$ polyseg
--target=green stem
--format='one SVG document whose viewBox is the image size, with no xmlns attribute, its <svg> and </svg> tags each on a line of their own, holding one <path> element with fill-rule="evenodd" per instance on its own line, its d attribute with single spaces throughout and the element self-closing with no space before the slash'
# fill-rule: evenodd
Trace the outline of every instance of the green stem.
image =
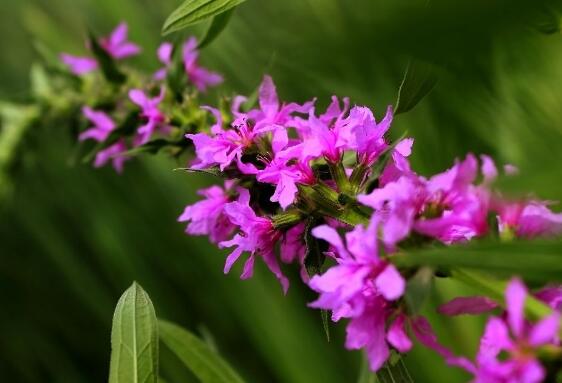
<svg viewBox="0 0 562 383">
<path fill-rule="evenodd" d="M 338 187 L 338 188 L 341 193 L 350 194 L 352 190 L 351 185 L 344 168 L 342 160 L 336 163 L 332 163 L 328 161 L 328 165 L 333 179 Z"/>
<path fill-rule="evenodd" d="M 290 210 L 273 216 L 272 219 L 273 225 L 275 229 L 279 229 L 289 227 L 294 225 L 300 222 L 303 218 L 303 214 L 298 210 Z"/>
</svg>

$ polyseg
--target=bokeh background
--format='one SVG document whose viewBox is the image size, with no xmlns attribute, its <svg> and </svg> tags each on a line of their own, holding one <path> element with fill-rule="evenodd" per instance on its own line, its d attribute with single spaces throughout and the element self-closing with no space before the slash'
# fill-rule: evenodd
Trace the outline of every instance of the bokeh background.
<svg viewBox="0 0 562 383">
<path fill-rule="evenodd" d="M 2 382 L 99 382 L 108 379 L 112 311 L 119 296 L 135 279 L 150 293 L 159 317 L 170 319 L 203 336 L 250 382 L 357 382 L 361 353 L 343 350 L 344 323 L 333 325 L 330 343 L 324 337 L 319 313 L 305 307 L 315 296 L 299 284 L 296 270 L 287 270 L 294 283 L 285 297 L 275 279 L 260 265 L 251 281 L 238 281 L 236 268 L 228 277 L 221 272 L 225 253 L 210 246 L 204 238 L 186 237 L 176 219 L 185 205 L 196 200 L 195 190 L 215 180 L 171 171 L 178 164 L 164 157 L 146 157 L 129 164 L 121 177 L 109 169 L 95 170 L 86 165 L 69 165 L 75 142 L 64 125 L 29 133 L 11 171 L 13 189 L 0 202 L 0 373 Z M 351 96 L 352 102 L 371 106 L 379 117 L 393 101 L 410 56 L 434 62 L 441 68 L 437 88 L 412 111 L 394 119 L 393 136 L 407 132 L 416 139 L 413 163 L 422 175 L 445 169 L 458 157 L 470 152 L 491 154 L 501 163 L 513 163 L 521 169 L 521 175 L 503 185 L 509 194 L 533 189 L 541 198 L 562 199 L 562 36 L 556 30 L 560 10 L 555 2 L 482 0 L 465 1 L 369 0 L 250 0 L 239 7 L 224 33 L 202 53 L 203 64 L 226 75 L 225 92 L 252 93 L 266 72 L 274 75 L 282 99 L 302 101 L 316 96 L 324 106 L 331 94 Z M 135 61 L 149 71 L 158 67 L 154 52 L 161 39 L 160 28 L 167 15 L 180 3 L 176 0 L 4 0 L 0 1 L 0 99 L 23 102 L 29 99 L 29 69 L 37 57 L 33 47 L 37 39 L 56 51 L 83 53 L 86 28 L 105 34 L 121 20 L 129 22 L 131 39 L 144 45 L 144 54 Z M 451 281 L 439 280 L 425 310 L 444 343 L 464 354 L 474 356 L 483 322 L 481 318 L 442 319 L 434 313 L 435 305 L 456 294 L 470 292 Z M 404 359 L 416 382 L 464 382 L 468 377 L 445 366 L 432 352 L 418 348 Z M 161 374 L 171 382 L 192 382 L 193 378 L 164 349 Z M 186 31 L 201 35 L 202 27 Z"/>
</svg>

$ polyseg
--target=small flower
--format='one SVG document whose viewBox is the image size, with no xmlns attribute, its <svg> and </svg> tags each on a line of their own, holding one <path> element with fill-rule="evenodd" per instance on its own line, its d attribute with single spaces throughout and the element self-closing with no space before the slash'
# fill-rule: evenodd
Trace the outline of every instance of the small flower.
<svg viewBox="0 0 562 383">
<path fill-rule="evenodd" d="M 216 109 L 208 107 L 202 107 L 212 112 L 217 121 L 211 128 L 211 136 L 204 133 L 190 134 L 186 134 L 186 138 L 191 139 L 195 147 L 196 155 L 198 162 L 193 165 L 193 169 L 203 169 L 218 165 L 222 171 L 229 166 L 232 162 L 236 160 L 239 170 L 245 174 L 254 174 L 258 171 L 253 165 L 242 163 L 242 157 L 245 150 L 253 146 L 258 138 L 269 130 L 275 128 L 275 126 L 269 126 L 258 130 L 249 122 L 246 114 L 242 114 L 231 123 L 232 129 L 222 130 L 222 118 L 220 112 Z"/>
<path fill-rule="evenodd" d="M 198 194 L 206 198 L 194 204 L 186 206 L 183 213 L 178 219 L 179 222 L 188 222 L 185 233 L 193 235 L 208 235 L 212 243 L 218 243 L 226 240 L 232 233 L 236 227 L 230 221 L 224 210 L 225 205 L 233 201 L 229 193 L 232 188 L 232 181 L 225 181 L 224 189 L 218 186 L 214 186 L 198 191 Z"/>
<path fill-rule="evenodd" d="M 100 38 L 100 44 L 114 59 L 122 59 L 139 54 L 141 50 L 139 46 L 127 40 L 128 30 L 127 23 L 121 22 L 114 30 L 109 37 Z"/>
<path fill-rule="evenodd" d="M 100 167 L 104 166 L 107 162 L 111 161 L 114 168 L 118 173 L 122 173 L 124 166 L 125 161 L 129 159 L 123 155 L 127 150 L 126 144 L 122 138 L 115 143 L 97 153 L 94 162 L 94 167 Z"/>
<path fill-rule="evenodd" d="M 424 235 L 436 238 L 446 244 L 467 241 L 474 237 L 485 234 L 488 230 L 487 219 L 490 195 L 487 189 L 478 187 L 473 184 L 478 173 L 478 161 L 474 155 L 469 154 L 464 161 L 458 162 L 450 169 L 429 179 L 426 184 L 427 198 L 420 219 L 417 219 L 414 225 L 414 230 Z"/>
<path fill-rule="evenodd" d="M 120 23 L 108 37 L 102 37 L 99 41 L 100 45 L 109 55 L 115 59 L 123 59 L 140 53 L 140 47 L 133 43 L 127 41 L 128 28 L 126 23 Z M 97 69 L 98 65 L 96 59 L 89 57 L 83 57 L 62 53 L 60 57 L 63 63 L 68 66 L 71 72 L 77 75 L 81 75 Z"/>
<path fill-rule="evenodd" d="M 343 108 L 340 108 L 340 103 L 337 97 L 333 96 L 332 101 L 326 112 L 318 117 L 314 115 L 314 108 L 310 108 L 308 119 L 305 123 L 301 123 L 297 130 L 303 138 L 303 142 L 302 157 L 309 159 L 323 157 L 331 163 L 338 163 L 341 159 L 344 151 L 348 149 L 351 138 L 350 126 L 346 122 L 344 117 L 348 110 L 349 106 L 349 100 L 344 97 L 343 104 Z"/>
<path fill-rule="evenodd" d="M 171 66 L 172 62 L 173 44 L 167 42 L 163 42 L 159 47 L 157 51 L 157 56 L 159 60 L 165 66 L 160 69 L 154 74 L 154 78 L 159 81 L 164 80 L 167 74 L 168 68 Z"/>
<path fill-rule="evenodd" d="M 94 110 L 88 107 L 84 107 L 82 111 L 85 117 L 95 125 L 78 135 L 80 141 L 92 139 L 98 142 L 104 142 L 115 128 L 115 124 L 111 117 L 104 112 Z M 111 161 L 116 171 L 119 173 L 123 172 L 124 162 L 128 159 L 122 155 L 120 155 L 128 150 L 123 139 L 118 140 L 118 141 L 97 153 L 94 162 L 94 167 L 100 167 Z"/>
<path fill-rule="evenodd" d="M 135 145 L 142 145 L 148 142 L 158 128 L 167 134 L 168 128 L 164 123 L 166 119 L 165 115 L 160 111 L 159 106 L 164 97 L 164 88 L 161 88 L 160 94 L 154 98 L 149 98 L 141 89 L 133 89 L 129 91 L 129 96 L 130 100 L 141 108 L 141 116 L 146 120 L 146 124 L 138 128 L 136 142 L 135 140 Z"/>
<path fill-rule="evenodd" d="M 279 202 L 280 206 L 285 209 L 294 202 L 298 189 L 297 184 L 314 184 L 316 180 L 312 170 L 306 161 L 291 161 L 296 154 L 292 152 L 295 147 L 288 147 L 289 143 L 289 139 L 287 131 L 284 127 L 279 127 L 273 132 L 271 144 L 272 148 L 273 160 L 269 161 L 265 160 L 265 168 L 257 172 L 256 179 L 260 182 L 270 183 L 276 185 L 275 191 L 270 200 L 273 202 Z"/>
<path fill-rule="evenodd" d="M 373 371 L 379 369 L 389 356 L 388 342 L 401 351 L 409 351 L 411 344 L 405 334 L 403 327 L 403 318 L 399 318 L 390 328 L 388 335 L 385 329 L 386 323 L 393 311 L 392 303 L 401 297 L 405 290 L 405 281 L 396 268 L 378 256 L 378 244 L 377 233 L 379 220 L 375 214 L 366 230 L 361 224 L 346 234 L 346 245 L 335 230 L 331 226 L 323 225 L 313 229 L 312 234 L 316 237 L 326 241 L 334 248 L 337 265 L 330 268 L 322 275 L 312 277 L 308 286 L 320 293 L 320 297 L 309 305 L 312 307 L 332 310 L 332 319 L 336 321 L 343 317 L 351 319 L 347 327 L 346 348 L 351 349 L 365 348 Z"/>
<path fill-rule="evenodd" d="M 241 189 L 238 201 L 229 203 L 225 206 L 224 211 L 229 218 L 232 224 L 237 225 L 240 231 L 230 240 L 222 242 L 218 245 L 222 248 L 229 247 L 236 247 L 232 253 L 228 256 L 225 265 L 224 272 L 228 273 L 233 265 L 240 257 L 245 252 L 249 252 L 250 256 L 245 262 L 241 279 L 249 279 L 253 274 L 253 269 L 256 255 L 260 256 L 271 271 L 281 283 L 284 293 L 288 291 L 289 281 L 283 274 L 275 255 L 275 247 L 281 236 L 281 232 L 275 229 L 270 219 L 263 217 L 257 216 L 253 209 L 249 206 L 250 198 L 249 193 L 246 189 Z"/>
<path fill-rule="evenodd" d="M 355 106 L 350 112 L 347 123 L 350 127 L 351 131 L 351 140 L 350 147 L 357 152 L 358 163 L 364 166 L 369 167 L 373 165 L 377 159 L 389 146 L 383 137 L 389 129 L 393 118 L 393 106 L 388 106 L 386 114 L 382 121 L 377 124 L 372 112 L 369 108 Z"/>
<path fill-rule="evenodd" d="M 560 324 L 560 314 L 556 312 L 544 318 L 534 325 L 524 320 L 524 302 L 527 295 L 527 291 L 521 280 L 513 279 L 509 284 L 506 290 L 506 301 L 507 315 L 506 319 L 495 317 L 490 318 L 481 341 L 476 363 L 475 380 L 479 382 L 495 382 L 502 383 L 515 382 L 530 383 L 541 382 L 545 376 L 545 370 L 537 359 L 536 352 L 542 346 L 550 344 L 556 344 L 558 331 Z M 507 359 L 499 355 L 503 352 L 507 353 Z"/>
<path fill-rule="evenodd" d="M 79 140 L 82 141 L 88 139 L 93 139 L 98 142 L 102 142 L 106 140 L 110 134 L 115 128 L 115 124 L 111 117 L 104 112 L 99 111 L 95 111 L 89 107 L 86 106 L 82 108 L 82 112 L 85 117 L 94 124 L 94 126 L 81 133 L 79 136 Z"/>
<path fill-rule="evenodd" d="M 507 236 L 513 234 L 517 237 L 525 238 L 550 237 L 562 233 L 562 213 L 554 213 L 547 207 L 548 201 L 532 201 L 510 202 L 499 202 L 499 208 L 498 221 L 500 234 Z"/>
<path fill-rule="evenodd" d="M 195 37 L 191 37 L 183 44 L 183 55 L 184 67 L 188 77 L 188 80 L 193 83 L 198 90 L 202 92 L 205 92 L 209 86 L 215 86 L 223 82 L 222 76 L 216 73 L 199 66 L 198 61 L 199 52 L 196 50 L 197 46 L 197 41 Z"/>
<path fill-rule="evenodd" d="M 280 104 L 275 85 L 271 77 L 267 75 L 265 75 L 260 86 L 258 94 L 259 109 L 253 109 L 248 112 L 248 118 L 254 121 L 255 125 L 255 129 L 260 130 L 272 126 L 287 126 L 293 118 L 292 113 L 307 113 L 313 108 L 313 102 L 308 102 L 302 105 L 296 103 Z"/>
</svg>

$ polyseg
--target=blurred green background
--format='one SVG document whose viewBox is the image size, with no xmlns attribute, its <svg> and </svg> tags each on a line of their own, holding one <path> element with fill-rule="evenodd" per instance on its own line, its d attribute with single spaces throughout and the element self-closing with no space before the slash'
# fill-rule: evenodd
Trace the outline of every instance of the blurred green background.
<svg viewBox="0 0 562 383">
<path fill-rule="evenodd" d="M 287 269 L 294 283 L 286 297 L 270 273 L 259 265 L 252 280 L 238 281 L 239 268 L 226 277 L 221 273 L 225 254 L 208 245 L 206 239 L 186 237 L 176 219 L 185 205 L 196 200 L 195 189 L 215 180 L 171 171 L 177 164 L 164 157 L 147 157 L 129 164 L 121 177 L 108 168 L 95 170 L 85 165 L 69 166 L 74 143 L 65 125 L 30 133 L 13 170 L 13 192 L 0 202 L 0 329 L 0 373 L 4 382 L 97 382 L 107 380 L 110 348 L 109 336 L 113 308 L 119 296 L 133 280 L 138 280 L 152 297 L 158 316 L 175 321 L 209 340 L 249 382 L 356 382 L 362 355 L 343 349 L 344 323 L 334 324 L 331 342 L 325 340 L 318 312 L 305 308 L 315 295 L 299 284 L 297 271 Z M 560 20 L 556 2 L 479 0 L 463 1 L 365 0 L 250 0 L 239 7 L 224 33 L 201 54 L 204 65 L 225 74 L 227 90 L 247 94 L 255 89 L 265 71 L 274 75 L 282 99 L 302 101 L 317 96 L 323 105 L 332 94 L 351 96 L 352 103 L 367 104 L 380 116 L 394 99 L 409 57 L 434 61 L 441 67 L 439 85 L 416 109 L 395 119 L 393 135 L 400 136 L 405 130 L 416 139 L 413 163 L 422 175 L 441 170 L 469 151 L 490 153 L 501 163 L 513 163 L 521 168 L 521 175 L 505 186 L 510 192 L 535 191 L 541 198 L 562 199 L 562 36 L 552 28 Z M 131 39 L 144 45 L 144 54 L 135 61 L 148 70 L 156 69 L 155 51 L 164 19 L 180 2 L 173 0 L 1 0 L 0 9 L 0 99 L 24 102 L 29 98 L 29 68 L 36 58 L 32 41 L 40 40 L 56 51 L 84 53 L 83 37 L 88 27 L 105 34 L 121 20 L 129 22 Z M 464 287 L 440 279 L 426 311 L 444 343 L 467 355 L 474 355 L 483 320 L 477 318 L 443 319 L 434 314 L 435 304 L 460 293 L 468 293 Z M 447 367 L 431 352 L 418 348 L 405 359 L 416 382 L 463 382 L 468 377 Z M 164 349 L 161 374 L 173 383 L 194 381 Z M 201 33 L 201 27 L 187 33 Z"/>
</svg>

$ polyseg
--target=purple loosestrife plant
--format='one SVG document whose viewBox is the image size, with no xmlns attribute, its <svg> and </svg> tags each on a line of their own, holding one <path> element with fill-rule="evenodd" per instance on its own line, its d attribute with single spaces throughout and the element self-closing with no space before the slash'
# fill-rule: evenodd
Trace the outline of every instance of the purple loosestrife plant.
<svg viewBox="0 0 562 383">
<path fill-rule="evenodd" d="M 505 293 L 505 304 L 495 296 L 458 297 L 438 308 L 442 315 L 480 314 L 505 307 L 505 312 L 488 320 L 476 362 L 456 356 L 440 343 L 429 322 L 408 301 L 420 268 L 399 263 L 403 255 L 420 248 L 462 246 L 496 237 L 503 241 L 549 238 L 562 233 L 562 214 L 550 210 L 551 203 L 532 198 L 512 200 L 493 188 L 499 172 L 490 156 L 469 154 L 441 173 L 427 177 L 417 174 L 410 164 L 414 141 L 410 136 L 393 142 L 390 134 L 395 108 L 387 105 L 379 122 L 370 107 L 351 104 L 350 99 L 333 96 L 327 109 L 318 113 L 315 98 L 305 103 L 281 102 L 272 78 L 266 75 L 258 89 L 257 105 L 249 105 L 246 96 L 224 97 L 217 107 L 206 99 L 201 107 L 202 94 L 223 81 L 222 76 L 200 65 L 196 38 L 190 38 L 183 44 L 162 43 L 156 54 L 163 67 L 155 73 L 145 74 L 119 66 L 118 60 L 140 53 L 140 47 L 127 41 L 127 26 L 121 23 L 109 37 L 95 40 L 108 57 L 76 57 L 64 54 L 60 58 L 81 81 L 94 81 L 98 86 L 71 94 L 83 126 L 77 140 L 96 143 L 88 157 L 97 168 L 111 162 L 118 172 L 123 171 L 124 162 L 139 153 L 163 151 L 189 164 L 186 170 L 210 173 L 223 179 L 223 186 L 211 186 L 197 192 L 203 199 L 187 206 L 177 221 L 185 223 L 188 235 L 204 235 L 221 248 L 229 248 L 223 271 L 227 273 L 244 257 L 241 279 L 251 278 L 256 260 L 263 261 L 287 293 L 290 283 L 283 270 L 285 264 L 296 263 L 305 284 L 320 295 L 308 306 L 330 312 L 332 321 L 346 320 L 346 349 L 364 349 L 372 372 L 393 364 L 392 357 L 410 351 L 413 337 L 425 346 L 438 352 L 449 365 L 460 367 L 472 374 L 475 382 L 492 383 L 539 382 L 560 371 L 562 352 L 559 339 L 562 287 L 551 283 L 529 296 L 521 279 L 512 279 Z M 542 309 L 540 318 L 525 318 L 525 300 Z M 429 268 L 431 276 L 455 276 L 453 269 Z M 505 165 L 504 172 L 507 176 L 517 173 L 516 167 Z"/>
</svg>

